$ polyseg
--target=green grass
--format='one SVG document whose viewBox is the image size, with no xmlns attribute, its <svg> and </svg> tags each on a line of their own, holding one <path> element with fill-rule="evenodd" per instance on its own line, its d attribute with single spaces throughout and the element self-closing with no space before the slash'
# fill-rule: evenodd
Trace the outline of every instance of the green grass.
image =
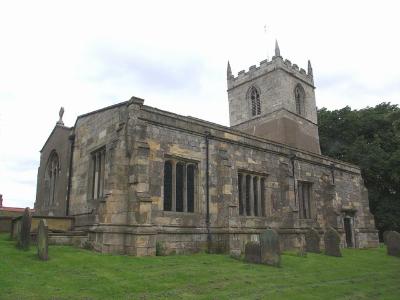
<svg viewBox="0 0 400 300">
<path fill-rule="evenodd" d="M 344 249 L 342 258 L 311 254 L 304 258 L 289 253 L 282 255 L 282 268 L 276 268 L 268 266 L 247 264 L 224 255 L 211 255 L 203 254 L 161 257 L 137 257 L 106 255 L 66 246 L 51 246 L 49 250 L 50 260 L 46 262 L 37 260 L 35 246 L 26 252 L 17 250 L 12 241 L 7 240 L 8 236 L 3 234 L 0 238 L 0 299 L 157 299 L 161 298 L 182 299 L 194 298 L 203 299 L 331 299 L 400 299 L 400 259 L 386 255 L 385 248 L 362 250 Z"/>
</svg>

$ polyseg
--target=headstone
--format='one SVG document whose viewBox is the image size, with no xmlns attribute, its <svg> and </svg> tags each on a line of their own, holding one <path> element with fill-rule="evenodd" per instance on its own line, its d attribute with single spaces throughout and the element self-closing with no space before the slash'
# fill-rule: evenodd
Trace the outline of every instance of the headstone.
<svg viewBox="0 0 400 300">
<path fill-rule="evenodd" d="M 318 232 L 318 231 L 313 228 L 310 228 L 306 233 L 305 235 L 306 249 L 307 252 L 316 253 L 320 253 L 320 236 Z"/>
<path fill-rule="evenodd" d="M 271 229 L 267 229 L 267 230 L 263 232 L 260 236 L 261 263 L 274 266 L 280 266 L 280 255 L 279 236 L 277 232 L 275 230 Z"/>
<path fill-rule="evenodd" d="M 260 243 L 252 241 L 245 244 L 245 260 L 246 262 L 255 263 L 261 263 L 261 252 Z"/>
<path fill-rule="evenodd" d="M 20 231 L 18 242 L 18 247 L 23 250 L 29 250 L 30 242 L 30 233 L 32 217 L 30 211 L 29 207 L 25 208 L 24 213 L 21 220 Z"/>
<path fill-rule="evenodd" d="M 44 260 L 48 260 L 48 227 L 45 219 L 41 219 L 38 226 L 37 239 L 37 245 L 38 255 L 39 259 Z"/>
<path fill-rule="evenodd" d="M 328 227 L 324 235 L 325 253 L 326 255 L 340 257 L 342 256 L 340 249 L 340 236 L 338 232 L 334 229 L 332 227 Z"/>
<path fill-rule="evenodd" d="M 387 234 L 386 239 L 387 251 L 388 255 L 400 257 L 400 233 L 399 233 L 395 231 L 391 231 Z"/>
</svg>

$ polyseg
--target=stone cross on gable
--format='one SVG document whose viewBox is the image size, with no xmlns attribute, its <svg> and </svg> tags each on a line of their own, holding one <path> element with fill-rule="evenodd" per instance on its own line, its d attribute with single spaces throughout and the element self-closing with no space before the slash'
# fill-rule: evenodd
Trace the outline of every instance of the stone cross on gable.
<svg viewBox="0 0 400 300">
<path fill-rule="evenodd" d="M 61 107 L 59 113 L 59 122 L 58 120 L 57 125 L 62 125 L 63 127 L 64 123 L 63 120 L 62 120 L 64 112 L 64 107 Z"/>
</svg>

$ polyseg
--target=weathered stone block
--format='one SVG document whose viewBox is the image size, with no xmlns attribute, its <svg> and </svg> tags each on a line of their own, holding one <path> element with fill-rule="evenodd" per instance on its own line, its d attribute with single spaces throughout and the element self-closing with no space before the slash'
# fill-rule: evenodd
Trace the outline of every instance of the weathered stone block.
<svg viewBox="0 0 400 300">
<path fill-rule="evenodd" d="M 17 247 L 23 250 L 29 250 L 30 242 L 30 232 L 31 228 L 32 216 L 29 208 L 27 207 L 25 210 L 21 220 L 21 226 L 20 231 L 19 238 L 17 242 Z"/>
<path fill-rule="evenodd" d="M 259 242 L 251 241 L 245 244 L 245 260 L 246 262 L 255 263 L 261 263 L 261 249 L 260 244 Z"/>
<path fill-rule="evenodd" d="M 306 250 L 307 252 L 316 253 L 320 253 L 320 238 L 319 234 L 315 229 L 311 228 L 305 233 Z"/>
<path fill-rule="evenodd" d="M 45 219 L 41 219 L 39 223 L 37 235 L 37 250 L 38 256 L 40 260 L 48 260 L 48 242 L 49 244 L 48 237 L 48 227 Z"/>
<path fill-rule="evenodd" d="M 387 251 L 388 255 L 400 257 L 400 233 L 399 233 L 395 231 L 391 231 L 387 234 L 386 239 Z"/>
<path fill-rule="evenodd" d="M 265 264 L 279 267 L 281 262 L 280 254 L 279 237 L 278 233 L 275 230 L 271 229 L 267 229 L 267 230 L 263 232 L 260 236 L 261 259 L 261 263 Z"/>
<path fill-rule="evenodd" d="M 334 229 L 332 227 L 328 227 L 324 234 L 325 254 L 330 256 L 341 257 L 342 255 L 340 249 L 340 236 L 338 232 Z"/>
</svg>

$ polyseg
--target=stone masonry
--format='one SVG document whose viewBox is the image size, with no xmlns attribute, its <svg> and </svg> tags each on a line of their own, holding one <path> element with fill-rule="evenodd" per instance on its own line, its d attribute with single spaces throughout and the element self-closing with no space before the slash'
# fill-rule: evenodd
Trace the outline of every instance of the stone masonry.
<svg viewBox="0 0 400 300">
<path fill-rule="evenodd" d="M 49 214 L 67 215 L 75 217 L 75 229 L 88 232 L 90 242 L 96 251 L 144 256 L 156 254 L 156 245 L 164 250 L 165 254 L 195 252 L 205 250 L 212 252 L 238 254 L 243 253 L 247 241 L 257 241 L 259 234 L 271 227 L 278 231 L 281 250 L 299 248 L 299 240 L 311 227 L 320 232 L 331 226 L 339 232 L 343 246 L 361 247 L 374 247 L 379 244 L 373 217 L 369 211 L 368 196 L 358 167 L 320 155 L 314 91 L 311 64 L 307 73 L 283 60 L 279 53 L 269 62 L 264 62 L 260 68 L 250 68 L 253 73 L 242 73 L 235 80 L 228 66 L 228 93 L 232 127 L 227 127 L 194 118 L 182 116 L 144 105 L 144 100 L 136 97 L 121 103 L 79 116 L 71 129 L 57 124 L 42 150 L 38 179 L 38 189 L 35 207 L 38 215 Z M 60 166 L 54 188 L 56 196 L 49 207 L 45 176 L 50 155 L 54 155 L 56 150 Z M 254 82 L 259 90 L 261 114 L 251 118 L 245 92 Z M 300 97 L 298 115 L 293 93 L 296 84 L 301 84 L 304 92 Z M 346 232 L 351 235 L 352 245 L 346 245 Z M 345 228 L 344 218 L 351 218 L 351 222 L 345 223 L 352 228 Z"/>
</svg>

